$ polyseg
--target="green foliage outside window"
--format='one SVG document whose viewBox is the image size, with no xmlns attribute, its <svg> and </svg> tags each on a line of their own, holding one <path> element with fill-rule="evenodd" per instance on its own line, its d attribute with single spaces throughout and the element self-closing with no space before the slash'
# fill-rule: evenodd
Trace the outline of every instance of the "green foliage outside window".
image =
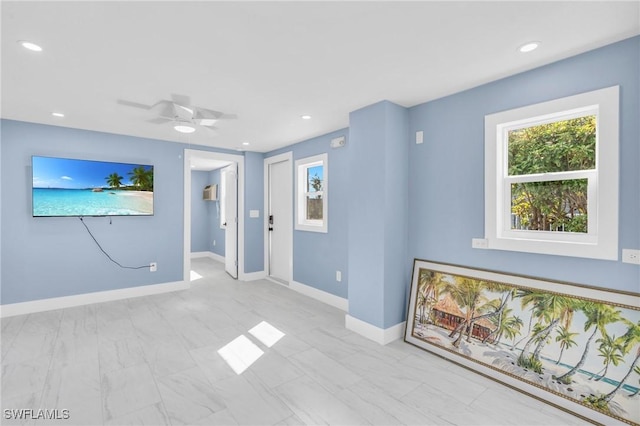
<svg viewBox="0 0 640 426">
<path fill-rule="evenodd" d="M 510 131 L 508 137 L 508 175 L 514 176 L 595 169 L 596 117 L 592 115 Z M 511 185 L 513 223 L 512 229 L 576 232 L 586 233 L 588 228 L 587 193 L 587 179 L 565 179 L 556 181 L 520 182 Z"/>
</svg>

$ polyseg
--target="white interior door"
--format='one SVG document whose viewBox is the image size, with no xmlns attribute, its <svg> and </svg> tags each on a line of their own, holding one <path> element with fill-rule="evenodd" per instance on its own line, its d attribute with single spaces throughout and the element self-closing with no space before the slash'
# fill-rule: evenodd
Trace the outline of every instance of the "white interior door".
<svg viewBox="0 0 640 426">
<path fill-rule="evenodd" d="M 238 214 L 237 203 L 238 196 L 237 187 L 237 163 L 233 164 L 223 169 L 225 186 L 224 195 L 225 199 L 224 202 L 225 218 L 226 222 L 225 229 L 225 271 L 234 278 L 238 278 L 238 257 L 237 248 L 238 222 L 237 218 Z"/>
<path fill-rule="evenodd" d="M 268 214 L 269 232 L 269 276 L 273 278 L 288 284 L 291 279 L 291 252 L 293 219 L 292 212 L 292 187 L 291 162 L 287 161 L 269 164 L 269 210 Z"/>
</svg>

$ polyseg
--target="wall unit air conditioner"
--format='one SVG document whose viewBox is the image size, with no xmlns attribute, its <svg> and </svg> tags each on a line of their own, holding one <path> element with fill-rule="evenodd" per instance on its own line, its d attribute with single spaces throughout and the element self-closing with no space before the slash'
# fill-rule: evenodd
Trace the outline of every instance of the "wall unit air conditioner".
<svg viewBox="0 0 640 426">
<path fill-rule="evenodd" d="M 211 184 L 213 185 L 209 185 L 205 186 L 203 193 L 203 200 L 214 201 L 216 201 L 218 196 L 218 185 L 216 184 Z"/>
</svg>

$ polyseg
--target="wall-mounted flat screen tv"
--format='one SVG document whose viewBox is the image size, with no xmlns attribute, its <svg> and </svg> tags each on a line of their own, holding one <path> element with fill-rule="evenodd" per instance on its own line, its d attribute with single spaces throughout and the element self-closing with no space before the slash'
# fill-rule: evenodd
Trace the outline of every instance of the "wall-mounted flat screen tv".
<svg viewBox="0 0 640 426">
<path fill-rule="evenodd" d="M 154 214 L 154 167 L 148 165 L 35 156 L 32 156 L 32 213 L 34 217 L 112 216 L 124 216 L 128 215 L 149 216 Z"/>
</svg>

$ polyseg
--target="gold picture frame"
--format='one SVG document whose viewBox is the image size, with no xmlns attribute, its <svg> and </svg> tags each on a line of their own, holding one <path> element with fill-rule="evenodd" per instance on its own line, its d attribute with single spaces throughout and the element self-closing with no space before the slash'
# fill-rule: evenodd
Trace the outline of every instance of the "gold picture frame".
<svg viewBox="0 0 640 426">
<path fill-rule="evenodd" d="M 415 259 L 414 263 L 405 334 L 405 341 L 587 420 L 598 423 L 640 425 L 640 294 L 609 290 L 593 287 Z"/>
</svg>

